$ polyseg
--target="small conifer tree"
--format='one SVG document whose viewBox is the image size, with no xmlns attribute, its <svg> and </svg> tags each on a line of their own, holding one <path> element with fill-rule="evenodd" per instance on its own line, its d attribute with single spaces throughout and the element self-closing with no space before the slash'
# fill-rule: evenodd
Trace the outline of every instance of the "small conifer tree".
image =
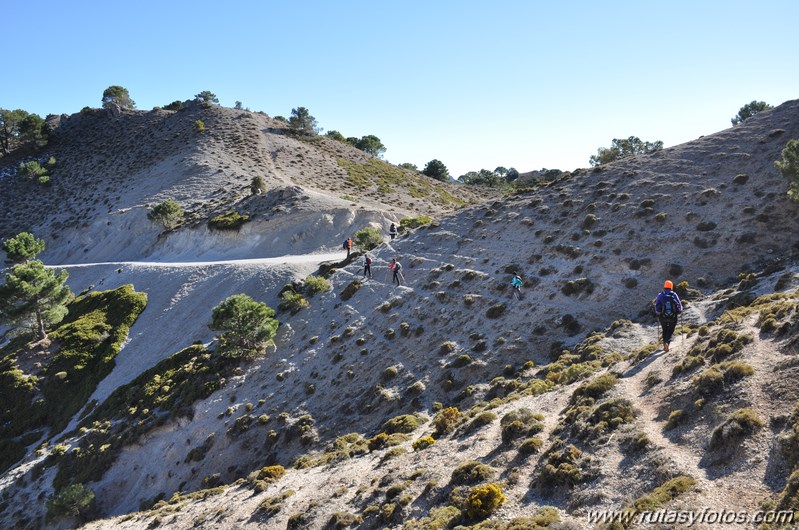
<svg viewBox="0 0 799 530">
<path fill-rule="evenodd" d="M 6 252 L 8 259 L 14 262 L 25 262 L 33 258 L 45 249 L 45 244 L 42 239 L 38 239 L 32 234 L 28 232 L 21 232 L 20 234 L 3 242 L 2 249 Z"/>
<path fill-rule="evenodd" d="M 776 161 L 775 164 L 785 178 L 789 180 L 789 185 L 787 193 L 790 199 L 799 203 L 799 140 L 793 139 L 788 142 L 786 146 L 782 151 L 782 160 Z"/>
<path fill-rule="evenodd" d="M 257 302 L 245 294 L 237 294 L 229 297 L 212 310 L 212 321 L 209 327 L 214 330 L 223 332 L 219 337 L 223 350 L 223 355 L 229 357 L 237 357 L 252 358 L 268 343 L 272 340 L 277 330 L 278 322 L 274 317 L 275 311 L 262 302 Z"/>
<path fill-rule="evenodd" d="M 0 287 L 0 320 L 11 325 L 29 327 L 40 341 L 47 338 L 47 328 L 62 321 L 68 311 L 66 305 L 74 297 L 66 282 L 69 274 L 63 270 L 58 273 L 53 269 L 47 269 L 40 260 L 34 260 L 15 265 L 6 275 L 6 283 Z"/>
<path fill-rule="evenodd" d="M 161 225 L 168 229 L 174 228 L 180 221 L 183 217 L 184 213 L 177 202 L 171 199 L 167 199 L 155 206 L 148 214 L 148 219 Z"/>
<path fill-rule="evenodd" d="M 253 177 L 250 185 L 251 195 L 257 195 L 264 192 L 266 189 L 266 184 L 264 180 L 259 174 Z"/>
</svg>

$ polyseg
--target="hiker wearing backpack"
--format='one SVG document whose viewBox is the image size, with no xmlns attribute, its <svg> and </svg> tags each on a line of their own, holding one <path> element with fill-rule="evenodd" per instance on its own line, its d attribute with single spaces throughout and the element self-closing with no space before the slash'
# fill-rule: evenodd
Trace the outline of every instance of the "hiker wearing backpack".
<svg viewBox="0 0 799 530">
<path fill-rule="evenodd" d="M 347 255 L 346 258 L 349 259 L 351 250 L 353 245 L 353 241 L 351 237 L 350 236 L 343 244 L 343 248 L 347 251 Z"/>
<path fill-rule="evenodd" d="M 364 273 L 363 278 L 366 279 L 367 277 L 371 279 L 372 277 L 371 268 L 372 258 L 367 254 L 365 255 L 364 266 Z"/>
<path fill-rule="evenodd" d="M 679 315 L 683 309 L 681 301 L 677 293 L 673 291 L 673 283 L 667 279 L 664 284 L 664 288 L 662 292 L 658 294 L 655 303 L 655 313 L 659 320 L 662 328 L 664 351 L 669 352 L 669 344 L 675 329 Z"/>
<path fill-rule="evenodd" d="M 401 281 L 402 275 L 401 271 L 402 267 L 400 263 L 394 258 L 388 268 L 393 271 L 393 277 L 392 282 L 396 282 L 397 286 L 401 285 Z"/>
<path fill-rule="evenodd" d="M 517 274 L 515 274 L 511 282 L 511 284 L 513 288 L 513 293 L 519 300 L 521 295 L 520 291 L 520 287 L 522 286 L 522 281 L 521 277 Z"/>
<path fill-rule="evenodd" d="M 394 240 L 397 234 L 397 229 L 395 223 L 392 222 L 389 229 L 389 234 L 392 241 Z"/>
</svg>

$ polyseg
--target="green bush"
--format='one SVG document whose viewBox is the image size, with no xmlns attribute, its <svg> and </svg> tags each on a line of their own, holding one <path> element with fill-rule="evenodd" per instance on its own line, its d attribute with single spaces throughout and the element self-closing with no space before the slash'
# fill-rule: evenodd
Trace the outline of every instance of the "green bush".
<svg viewBox="0 0 799 530">
<path fill-rule="evenodd" d="M 153 207 L 147 215 L 148 219 L 161 225 L 167 229 L 171 229 L 178 225 L 184 215 L 184 213 L 177 202 L 171 199 L 167 199 Z"/>
<path fill-rule="evenodd" d="M 519 447 L 519 453 L 526 456 L 540 452 L 541 448 L 542 448 L 544 443 L 542 439 L 536 437 L 532 437 L 525 440 Z"/>
<path fill-rule="evenodd" d="M 599 399 L 617 383 L 617 377 L 611 373 L 605 373 L 588 382 L 582 384 L 573 392 L 571 399 L 571 403 L 577 403 L 583 398 L 588 398 Z"/>
<path fill-rule="evenodd" d="M 325 528 L 331 528 L 337 530 L 349 528 L 357 524 L 361 524 L 363 521 L 361 516 L 357 516 L 351 513 L 343 512 L 337 512 L 332 515 Z"/>
<path fill-rule="evenodd" d="M 579 279 L 567 281 L 560 290 L 565 296 L 578 295 L 584 292 L 590 295 L 595 290 L 595 285 L 589 278 L 577 278 Z"/>
<path fill-rule="evenodd" d="M 274 465 L 268 466 L 262 468 L 256 472 L 254 478 L 258 480 L 263 480 L 269 482 L 274 482 L 280 480 L 284 476 L 286 471 L 284 467 L 280 465 Z"/>
<path fill-rule="evenodd" d="M 340 299 L 343 301 L 347 301 L 361 288 L 362 284 L 360 280 L 354 280 L 349 284 L 348 284 L 340 294 Z"/>
<path fill-rule="evenodd" d="M 497 419 L 497 415 L 492 412 L 488 411 L 484 411 L 477 415 L 468 425 L 466 429 L 467 432 L 471 432 L 478 429 L 491 423 Z"/>
<path fill-rule="evenodd" d="M 461 368 L 466 366 L 472 363 L 473 359 L 467 354 L 460 354 L 457 358 L 453 360 L 450 364 L 453 368 Z"/>
<path fill-rule="evenodd" d="M 435 439 L 430 436 L 424 436 L 414 441 L 412 444 L 413 450 L 417 451 L 425 449 L 435 443 Z"/>
<path fill-rule="evenodd" d="M 209 228 L 219 230 L 237 230 L 244 224 L 250 220 L 250 215 L 242 215 L 234 211 L 232 211 L 210 219 L 208 223 Z"/>
<path fill-rule="evenodd" d="M 789 183 L 787 193 L 790 199 L 799 203 L 799 140 L 793 139 L 787 143 L 785 148 L 781 151 L 782 160 L 775 162 L 776 166 Z"/>
<path fill-rule="evenodd" d="M 460 465 L 452 472 L 451 481 L 455 485 L 471 485 L 487 481 L 494 477 L 495 471 L 492 467 L 477 461 L 470 461 Z"/>
<path fill-rule="evenodd" d="M 19 167 L 19 172 L 21 176 L 31 178 L 37 180 L 41 177 L 47 175 L 47 169 L 43 167 L 36 161 L 28 161 L 30 162 L 21 163 Z"/>
<path fill-rule="evenodd" d="M 237 294 L 229 297 L 212 310 L 212 321 L 209 327 L 213 330 L 221 331 L 220 339 L 224 356 L 251 358 L 263 351 L 264 347 L 273 339 L 278 327 L 278 321 L 274 319 L 275 312 L 264 303 L 255 301 L 246 294 Z"/>
<path fill-rule="evenodd" d="M 406 218 L 401 220 L 398 229 L 398 233 L 403 233 L 410 229 L 414 229 L 423 226 L 431 224 L 433 220 L 430 216 L 422 215 L 417 217 L 411 218 Z"/>
<path fill-rule="evenodd" d="M 394 366 L 390 366 L 385 369 L 382 373 L 382 379 L 385 381 L 389 381 L 397 377 L 398 373 L 398 369 Z"/>
<path fill-rule="evenodd" d="M 684 409 L 678 409 L 671 412 L 664 430 L 670 430 L 674 428 L 687 419 L 687 415 Z"/>
<path fill-rule="evenodd" d="M 494 319 L 498 318 L 504 314 L 506 308 L 505 304 L 499 303 L 489 308 L 486 313 L 486 317 L 490 319 Z"/>
<path fill-rule="evenodd" d="M 724 423 L 715 428 L 711 436 L 710 445 L 710 449 L 717 449 L 729 443 L 733 443 L 737 446 L 740 438 L 753 433 L 763 428 L 765 424 L 753 409 L 747 408 L 736 410 Z"/>
<path fill-rule="evenodd" d="M 265 181 L 261 175 L 257 175 L 252 178 L 250 185 L 250 189 L 251 195 L 257 195 L 266 191 L 266 185 Z"/>
<path fill-rule="evenodd" d="M 653 511 L 660 508 L 683 493 L 687 492 L 696 484 L 696 480 L 688 476 L 678 476 L 657 487 L 648 494 L 638 498 L 633 504 L 636 510 L 641 511 Z"/>
<path fill-rule="evenodd" d="M 590 441 L 594 440 L 616 429 L 624 424 L 634 422 L 635 414 L 631 401 L 623 398 L 611 398 L 594 407 L 595 398 L 585 397 L 572 404 L 565 410 L 557 428 L 558 433 L 569 430 L 574 437 Z"/>
<path fill-rule="evenodd" d="M 692 380 L 696 392 L 701 395 L 708 396 L 717 392 L 723 387 L 725 383 L 730 384 L 736 382 L 744 377 L 750 376 L 754 373 L 754 369 L 746 363 L 741 361 L 736 360 L 734 361 L 729 361 L 713 365 L 696 375 Z"/>
<path fill-rule="evenodd" d="M 503 443 L 507 444 L 517 438 L 527 434 L 534 434 L 541 431 L 544 426 L 538 422 L 544 418 L 540 414 L 536 414 L 526 408 L 519 408 L 504 415 L 500 422 Z"/>
<path fill-rule="evenodd" d="M 415 414 L 405 414 L 390 419 L 383 424 L 382 429 L 385 432 L 389 434 L 398 433 L 410 433 L 416 430 L 428 420 Z"/>
<path fill-rule="evenodd" d="M 744 346 L 752 341 L 752 337 L 746 334 L 740 334 L 728 329 L 722 329 L 714 336 L 709 340 L 705 356 L 717 362 L 734 354 L 743 350 Z"/>
<path fill-rule="evenodd" d="M 439 346 L 439 354 L 446 355 L 452 352 L 457 348 L 457 343 L 450 341 L 446 341 Z"/>
<path fill-rule="evenodd" d="M 279 311 L 288 311 L 293 315 L 305 308 L 309 307 L 309 303 L 303 295 L 289 290 L 284 292 L 281 296 L 281 301 L 278 306 Z"/>
<path fill-rule="evenodd" d="M 545 465 L 539 475 L 539 479 L 543 487 L 564 486 L 572 487 L 584 479 L 580 467 L 580 462 L 582 458 L 582 452 L 572 444 L 567 447 L 560 450 L 552 450 L 549 454 Z"/>
<path fill-rule="evenodd" d="M 201 132 L 199 133 L 205 132 L 206 128 L 204 123 L 203 121 L 199 119 L 195 121 L 194 126 L 194 130 L 197 132 Z"/>
<path fill-rule="evenodd" d="M 389 437 L 388 433 L 381 432 L 376 435 L 368 440 L 368 447 L 369 451 L 373 451 L 385 448 Z"/>
<path fill-rule="evenodd" d="M 309 275 L 304 280 L 305 293 L 310 297 L 311 297 L 319 293 L 327 291 L 331 289 L 331 284 L 328 280 L 321 276 Z"/>
<path fill-rule="evenodd" d="M 584 219 L 582 224 L 582 228 L 588 229 L 594 226 L 598 220 L 597 216 L 589 213 Z"/>
<path fill-rule="evenodd" d="M 704 365 L 704 357 L 700 356 L 696 356 L 688 355 L 673 368 L 672 375 L 676 376 L 684 372 L 687 372 L 697 367 Z"/>
<path fill-rule="evenodd" d="M 373 226 L 369 226 L 360 230 L 355 233 L 355 242 L 358 246 L 360 248 L 368 251 L 373 249 L 382 243 L 383 239 L 380 230 Z"/>
<path fill-rule="evenodd" d="M 470 491 L 466 503 L 466 513 L 469 518 L 474 519 L 483 519 L 493 514 L 505 503 L 506 499 L 499 484 L 492 483 L 473 487 Z"/>
<path fill-rule="evenodd" d="M 461 422 L 463 418 L 462 413 L 455 407 L 447 407 L 437 413 L 432 422 L 435 428 L 435 432 L 439 436 L 453 431 Z"/>
<path fill-rule="evenodd" d="M 95 496 L 94 492 L 80 483 L 67 486 L 63 488 L 47 500 L 47 517 L 51 520 L 63 517 L 76 517 L 84 514 L 89 510 L 93 503 Z"/>
</svg>

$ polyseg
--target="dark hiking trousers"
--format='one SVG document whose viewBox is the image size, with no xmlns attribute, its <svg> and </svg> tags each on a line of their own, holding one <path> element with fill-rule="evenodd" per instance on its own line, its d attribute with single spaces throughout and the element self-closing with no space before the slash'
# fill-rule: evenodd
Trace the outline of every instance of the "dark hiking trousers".
<svg viewBox="0 0 799 530">
<path fill-rule="evenodd" d="M 663 336 L 663 340 L 664 344 L 669 344 L 676 327 L 677 323 L 677 318 L 675 317 L 670 318 L 663 316 L 660 317 L 660 322 L 662 329 Z"/>
</svg>

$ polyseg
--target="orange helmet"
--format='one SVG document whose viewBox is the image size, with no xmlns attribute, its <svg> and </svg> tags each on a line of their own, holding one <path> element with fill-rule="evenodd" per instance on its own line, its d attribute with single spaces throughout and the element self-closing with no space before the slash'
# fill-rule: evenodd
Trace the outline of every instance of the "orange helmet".
<svg viewBox="0 0 799 530">
<path fill-rule="evenodd" d="M 673 284 L 670 280 L 666 280 L 664 283 L 664 288 L 669 289 L 673 289 Z"/>
</svg>

